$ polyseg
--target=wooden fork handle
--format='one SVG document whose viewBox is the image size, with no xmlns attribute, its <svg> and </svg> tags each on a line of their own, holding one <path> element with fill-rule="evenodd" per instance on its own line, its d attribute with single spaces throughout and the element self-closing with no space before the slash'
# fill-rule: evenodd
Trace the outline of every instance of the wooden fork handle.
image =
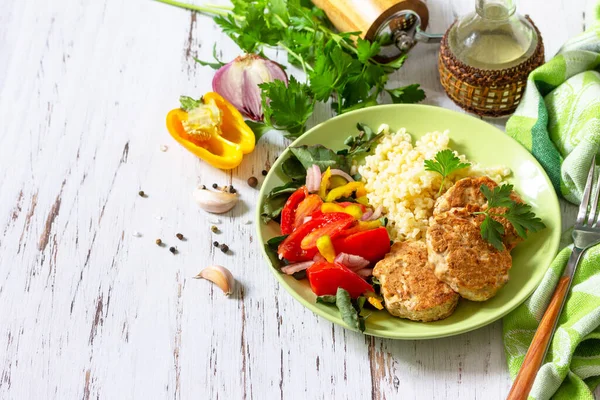
<svg viewBox="0 0 600 400">
<path fill-rule="evenodd" d="M 555 324 L 560 315 L 563 303 L 569 288 L 570 276 L 563 276 L 558 283 L 550 303 L 539 325 L 516 378 L 508 395 L 507 400 L 526 400 L 528 397 L 538 371 L 542 364 L 548 344 L 551 339 L 554 330 Z"/>
</svg>

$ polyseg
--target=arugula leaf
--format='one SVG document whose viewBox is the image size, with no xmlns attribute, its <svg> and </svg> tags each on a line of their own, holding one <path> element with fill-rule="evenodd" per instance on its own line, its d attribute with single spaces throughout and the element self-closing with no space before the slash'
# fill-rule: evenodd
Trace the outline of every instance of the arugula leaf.
<svg viewBox="0 0 600 400">
<path fill-rule="evenodd" d="M 306 170 L 315 164 L 324 172 L 328 167 L 341 169 L 347 172 L 349 171 L 346 159 L 343 155 L 340 155 L 328 148 L 321 145 L 308 146 L 304 145 L 305 146 L 290 147 L 290 150 Z"/>
<path fill-rule="evenodd" d="M 288 235 L 274 237 L 268 240 L 265 244 L 265 250 L 271 262 L 271 265 L 278 270 L 280 270 L 281 266 L 284 264 L 282 260 L 279 259 L 277 251 L 279 244 L 285 240 Z"/>
<path fill-rule="evenodd" d="M 336 296 L 332 295 L 325 295 L 323 296 L 318 296 L 316 300 L 317 303 L 326 304 L 335 304 L 337 299 Z"/>
<path fill-rule="evenodd" d="M 342 288 L 338 288 L 336 295 L 336 305 L 340 312 L 341 317 L 344 322 L 350 327 L 361 332 L 365 331 L 364 319 L 359 314 L 359 312 L 352 303 L 352 301 L 348 292 Z"/>
<path fill-rule="evenodd" d="M 288 177 L 293 180 L 300 181 L 305 181 L 306 177 L 306 170 L 302 164 L 298 159 L 298 158 L 293 155 L 286 159 L 283 163 L 281 168 L 283 173 Z"/>
<path fill-rule="evenodd" d="M 291 181 L 281 186 L 274 188 L 266 197 L 263 202 L 262 207 L 261 217 L 264 223 L 268 223 L 270 221 L 279 217 L 284 206 L 289 196 L 299 188 L 304 183 L 296 181 Z"/>
<path fill-rule="evenodd" d="M 455 155 L 453 151 L 449 149 L 446 149 L 438 152 L 433 160 L 424 160 L 425 170 L 430 171 L 437 172 L 442 175 L 442 180 L 438 194 L 439 196 L 444 186 L 447 177 L 454 171 L 465 168 L 471 165 L 470 163 L 462 163 L 459 158 Z"/>
<path fill-rule="evenodd" d="M 287 87 L 283 81 L 277 80 L 270 82 L 260 84 L 262 101 L 266 124 L 278 130 L 287 130 L 289 133 L 288 137 L 296 137 L 303 132 L 306 123 L 308 119 L 312 114 L 314 109 L 314 101 L 311 96 L 307 85 L 299 82 L 292 76 L 289 80 Z"/>
<path fill-rule="evenodd" d="M 191 110 L 197 107 L 203 103 L 202 99 L 201 97 L 198 101 L 190 97 L 186 96 L 180 96 L 180 108 L 186 112 Z"/>
<path fill-rule="evenodd" d="M 493 219 L 493 217 L 504 217 L 510 222 L 519 236 L 523 238 L 527 238 L 527 231 L 538 232 L 546 227 L 540 218 L 535 216 L 530 205 L 513 201 L 510 197 L 514 186 L 507 184 L 495 187 L 492 191 L 487 185 L 483 185 L 479 188 L 486 198 L 488 203 L 487 209 L 483 211 L 474 213 L 486 215 L 481 227 L 481 237 L 487 241 L 500 251 L 505 248 L 502 241 L 505 230 L 501 223 Z M 505 213 L 492 212 L 499 208 L 506 208 Z"/>
<path fill-rule="evenodd" d="M 264 123 L 252 121 L 253 120 L 246 120 L 245 123 L 250 127 L 253 132 L 255 136 L 255 142 L 257 142 L 268 132 L 272 130 L 272 127 Z"/>
<path fill-rule="evenodd" d="M 393 104 L 406 103 L 417 103 L 425 99 L 425 92 L 421 89 L 419 83 L 410 85 L 394 89 L 385 89 L 390 94 Z"/>
</svg>

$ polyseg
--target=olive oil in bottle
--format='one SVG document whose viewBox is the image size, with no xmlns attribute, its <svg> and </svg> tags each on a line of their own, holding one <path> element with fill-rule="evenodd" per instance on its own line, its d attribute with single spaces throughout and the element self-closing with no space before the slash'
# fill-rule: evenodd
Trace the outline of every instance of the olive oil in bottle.
<svg viewBox="0 0 600 400">
<path fill-rule="evenodd" d="M 476 11 L 458 21 L 448 32 L 448 45 L 451 52 L 462 62 L 473 67 L 485 70 L 500 70 L 516 66 L 530 58 L 536 49 L 538 38 L 535 30 L 529 21 L 515 12 L 516 7 L 515 0 L 477 0 Z"/>
</svg>

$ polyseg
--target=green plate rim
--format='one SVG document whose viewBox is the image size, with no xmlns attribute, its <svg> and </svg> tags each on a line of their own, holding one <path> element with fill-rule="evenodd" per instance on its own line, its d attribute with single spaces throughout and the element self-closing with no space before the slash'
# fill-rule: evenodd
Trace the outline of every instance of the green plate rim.
<svg viewBox="0 0 600 400">
<path fill-rule="evenodd" d="M 455 118 L 461 118 L 475 120 L 479 123 L 487 124 L 492 132 L 503 140 L 511 140 L 522 149 L 526 155 L 540 170 L 549 187 L 553 189 L 553 185 L 543 168 L 531 153 L 518 142 L 499 129 L 483 120 L 467 114 L 435 106 L 415 104 L 388 104 L 374 106 L 349 112 L 342 115 L 336 116 L 316 125 L 307 131 L 289 145 L 279 156 L 266 176 L 265 181 L 279 168 L 290 152 L 289 148 L 295 146 L 307 136 L 311 135 L 315 130 L 323 128 L 339 119 L 353 117 L 360 114 L 374 112 L 378 109 L 393 108 L 425 108 L 448 114 Z M 535 282 L 522 299 L 511 301 L 498 314 L 466 327 L 452 330 L 446 326 L 446 332 L 422 334 L 402 334 L 402 330 L 384 334 L 370 330 L 367 323 L 366 331 L 362 332 L 366 335 L 391 339 L 410 340 L 433 339 L 454 336 L 475 330 L 492 323 L 505 316 L 527 300 L 542 281 L 544 274 L 540 274 L 539 279 Z M 264 183 L 259 192 L 259 198 L 255 212 L 257 238 L 261 240 L 259 244 L 263 255 L 272 273 L 289 294 L 312 312 L 338 325 L 350 330 L 354 330 L 347 326 L 340 317 L 331 315 L 322 311 L 313 303 L 306 300 L 288 285 L 283 275 L 272 266 L 264 246 L 261 229 L 262 222 L 261 215 L 261 208 L 266 194 Z M 559 218 L 557 229 L 551 234 L 551 248 L 555 255 L 559 248 L 562 229 L 562 222 Z M 551 203 L 555 213 L 560 216 L 560 206 L 556 192 L 552 189 Z M 544 273 L 550 267 L 549 263 L 545 268 Z"/>
</svg>

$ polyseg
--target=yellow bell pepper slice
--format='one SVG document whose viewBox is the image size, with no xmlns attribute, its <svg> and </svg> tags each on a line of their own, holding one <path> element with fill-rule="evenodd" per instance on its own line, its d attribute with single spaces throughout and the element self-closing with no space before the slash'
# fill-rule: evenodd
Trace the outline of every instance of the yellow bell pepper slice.
<svg viewBox="0 0 600 400">
<path fill-rule="evenodd" d="M 344 213 L 348 214 L 352 216 L 357 220 L 358 220 L 362 217 L 363 213 L 359 205 L 351 205 L 344 207 L 338 204 L 334 203 L 323 203 L 321 207 L 321 212 L 325 213 L 338 212 Z"/>
<path fill-rule="evenodd" d="M 334 176 L 332 176 L 330 180 L 330 188 L 334 189 L 332 188 L 340 187 L 348 183 L 348 181 L 344 178 L 340 176 L 336 175 Z"/>
<path fill-rule="evenodd" d="M 331 190 L 325 198 L 325 202 L 332 202 L 342 197 L 348 197 L 354 192 L 356 192 L 358 198 L 366 195 L 366 191 L 362 182 L 350 182 L 345 185 Z"/>
<path fill-rule="evenodd" d="M 331 171 L 329 167 L 328 167 L 326 171 L 323 174 L 321 180 L 319 191 L 319 196 L 323 199 L 327 198 L 326 197 L 327 190 L 329 186 L 331 175 Z"/>
<path fill-rule="evenodd" d="M 368 302 L 378 310 L 383 310 L 384 307 L 382 303 L 382 299 L 378 296 L 374 294 L 370 293 L 366 295 L 367 299 Z"/>
<path fill-rule="evenodd" d="M 319 252 L 328 262 L 332 263 L 336 256 L 335 250 L 331 239 L 329 235 L 324 235 L 317 239 L 316 244 L 317 248 Z"/>
<path fill-rule="evenodd" d="M 243 117 L 239 111 L 217 93 L 211 92 L 203 96 L 201 104 L 189 113 L 180 108 L 172 110 L 168 113 L 166 120 L 167 129 L 173 138 L 185 148 L 208 163 L 220 169 L 231 169 L 237 167 L 241 162 L 244 154 L 248 154 L 254 150 L 255 144 L 254 134 L 250 128 L 244 121 Z M 190 113 L 196 118 L 192 121 L 188 121 Z"/>
<path fill-rule="evenodd" d="M 369 204 L 367 196 L 356 197 L 356 202 L 363 205 L 368 206 Z"/>
</svg>

